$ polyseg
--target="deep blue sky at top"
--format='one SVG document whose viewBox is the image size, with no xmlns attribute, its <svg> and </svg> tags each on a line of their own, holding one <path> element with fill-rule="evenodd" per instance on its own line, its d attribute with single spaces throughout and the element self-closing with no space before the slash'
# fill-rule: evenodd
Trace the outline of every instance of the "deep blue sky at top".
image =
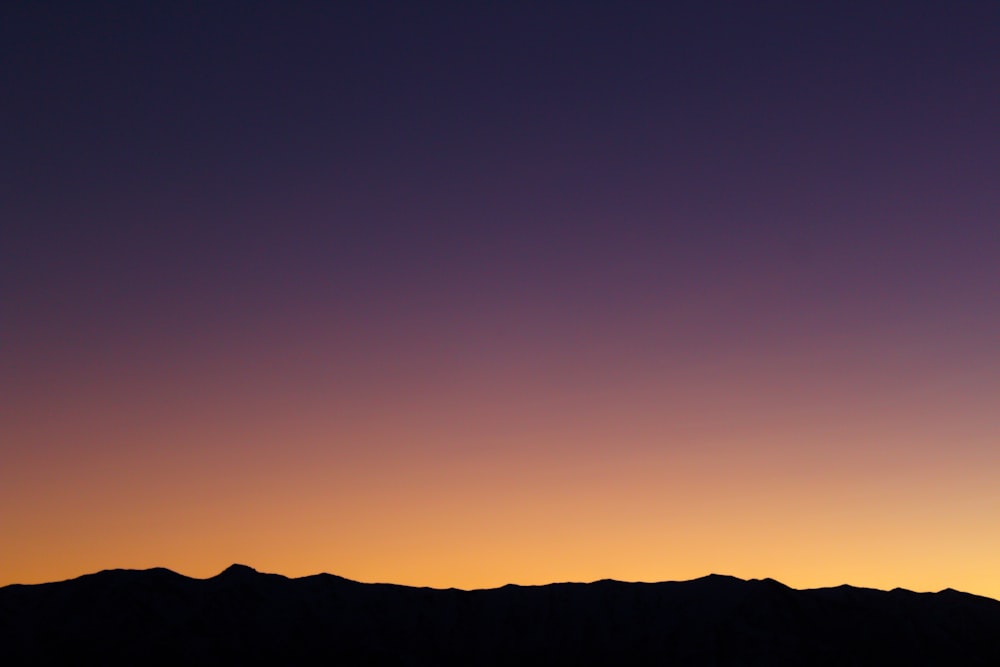
<svg viewBox="0 0 1000 667">
<path fill-rule="evenodd" d="M 604 305 L 669 289 L 696 300 L 703 285 L 792 286 L 788 309 L 826 300 L 850 302 L 847 314 L 862 317 L 891 303 L 967 301 L 973 311 L 990 295 L 1000 170 L 1000 5 L 994 2 L 210 3 L 15 3 L 0 12 L 4 241 L 0 256 L 5 309 L 24 336 L 144 318 L 203 319 L 292 303 L 334 303 L 347 310 L 400 293 L 425 302 L 551 299 Z"/>
</svg>

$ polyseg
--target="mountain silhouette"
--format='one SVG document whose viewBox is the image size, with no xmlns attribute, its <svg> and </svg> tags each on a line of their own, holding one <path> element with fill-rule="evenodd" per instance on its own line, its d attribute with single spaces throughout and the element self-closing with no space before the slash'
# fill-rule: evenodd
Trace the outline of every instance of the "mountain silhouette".
<svg viewBox="0 0 1000 667">
<path fill-rule="evenodd" d="M 629 583 L 610 580 L 465 591 L 361 583 L 327 574 L 293 579 L 235 564 L 212 578 L 192 579 L 166 569 L 105 571 L 62 582 L 0 587 L 0 663 L 5 665 L 52 664 L 234 664 L 241 663 L 374 665 L 1000 665 L 1000 601 L 946 589 L 938 593 L 919 593 L 898 589 L 887 592 L 850 586 L 797 591 L 773 580 L 745 580 L 717 574 L 686 582 Z"/>
</svg>

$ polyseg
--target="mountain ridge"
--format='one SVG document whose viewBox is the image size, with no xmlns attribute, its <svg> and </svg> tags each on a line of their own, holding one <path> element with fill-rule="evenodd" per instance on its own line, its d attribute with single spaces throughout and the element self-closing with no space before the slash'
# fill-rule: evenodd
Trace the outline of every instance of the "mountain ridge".
<svg viewBox="0 0 1000 667">
<path fill-rule="evenodd" d="M 825 591 L 843 589 L 889 593 L 899 592 L 921 595 L 957 594 L 990 600 L 1000 603 L 1000 599 L 947 587 L 936 591 L 918 591 L 898 586 L 891 589 L 882 589 L 845 583 L 829 586 L 806 588 L 795 588 L 771 577 L 745 579 L 734 575 L 712 573 L 691 579 L 681 580 L 638 581 L 610 578 L 605 578 L 588 581 L 567 580 L 536 584 L 508 583 L 493 587 L 475 588 L 420 586 L 384 581 L 367 582 L 348 578 L 328 572 L 321 572 L 293 577 L 278 573 L 264 572 L 245 564 L 233 563 L 214 575 L 207 577 L 193 577 L 162 566 L 146 568 L 110 568 L 65 579 L 43 582 L 25 583 L 15 582 L 0 586 L 0 591 L 14 587 L 52 586 L 91 577 L 122 573 L 131 575 L 144 573 L 170 575 L 197 582 L 202 582 L 237 576 L 277 577 L 289 581 L 296 581 L 326 578 L 367 586 L 395 586 L 408 589 L 469 592 L 501 590 L 507 588 L 536 588 L 565 585 L 580 585 L 587 586 L 605 583 L 635 585 L 681 584 L 698 582 L 723 581 L 750 583 L 758 582 L 776 584 L 794 591 Z"/>
<path fill-rule="evenodd" d="M 847 586 L 798 590 L 773 579 L 741 579 L 728 575 L 709 575 L 693 580 L 650 583 L 607 580 L 469 590 L 421 588 L 382 583 L 363 583 L 326 573 L 290 578 L 235 564 L 212 577 L 197 580 L 161 567 L 147 570 L 107 570 L 60 582 L 9 585 L 0 589 L 0 657 L 6 665 L 51 664 L 71 659 L 110 664 L 214 664 L 262 660 L 296 664 L 450 665 L 552 664 L 813 665 L 924 664 L 1000 665 L 1000 600 L 946 589 L 936 593 L 870 589 Z"/>
</svg>

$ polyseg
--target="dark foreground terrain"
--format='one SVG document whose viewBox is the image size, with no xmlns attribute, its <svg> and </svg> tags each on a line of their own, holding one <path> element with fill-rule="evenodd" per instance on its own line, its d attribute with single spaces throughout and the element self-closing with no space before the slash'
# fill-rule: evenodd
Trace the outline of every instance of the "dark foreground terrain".
<svg viewBox="0 0 1000 667">
<path fill-rule="evenodd" d="M 329 574 L 291 579 L 236 565 L 207 580 L 191 579 L 165 569 L 106 571 L 59 583 L 0 588 L 0 664 L 203 664 L 486 665 L 1000 665 L 1000 601 L 947 590 L 935 594 L 842 587 L 799 591 L 772 580 L 745 580 L 715 575 L 692 581 L 649 584 L 609 581 L 472 591 L 426 589 L 352 582 Z"/>
</svg>

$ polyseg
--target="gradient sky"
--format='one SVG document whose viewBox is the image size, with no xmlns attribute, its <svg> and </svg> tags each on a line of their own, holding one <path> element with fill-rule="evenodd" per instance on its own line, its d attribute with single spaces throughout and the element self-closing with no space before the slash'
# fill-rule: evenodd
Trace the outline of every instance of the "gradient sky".
<svg viewBox="0 0 1000 667">
<path fill-rule="evenodd" d="M 799 588 L 837 584 L 963 591 L 1000 596 L 1000 2 L 730 2 L 260 3 L 5 2 L 0 17 L 0 585 L 64 579 L 100 569 L 164 566 L 191 576 L 209 577 L 234 561 L 294 577 L 324 571 L 359 580 L 463 588 L 609 578 L 646 581 L 688 579 L 712 572 L 777 579 Z"/>
</svg>

